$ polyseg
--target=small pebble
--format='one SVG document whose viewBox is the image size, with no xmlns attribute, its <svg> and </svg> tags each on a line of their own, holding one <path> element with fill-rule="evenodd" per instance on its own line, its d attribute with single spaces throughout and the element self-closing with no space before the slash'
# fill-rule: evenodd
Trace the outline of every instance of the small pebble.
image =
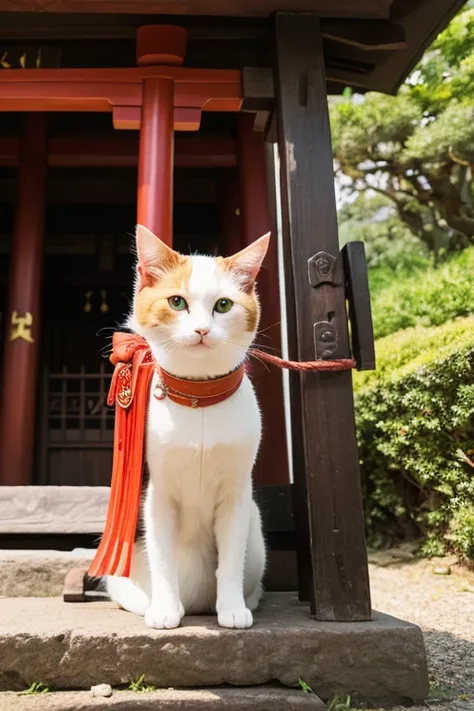
<svg viewBox="0 0 474 711">
<path fill-rule="evenodd" d="M 451 567 L 441 566 L 433 569 L 433 573 L 437 575 L 450 575 L 451 573 Z"/>
<path fill-rule="evenodd" d="M 91 687 L 91 695 L 94 697 L 108 697 L 112 696 L 113 690 L 112 692 L 112 687 L 108 684 L 99 684 Z"/>
</svg>

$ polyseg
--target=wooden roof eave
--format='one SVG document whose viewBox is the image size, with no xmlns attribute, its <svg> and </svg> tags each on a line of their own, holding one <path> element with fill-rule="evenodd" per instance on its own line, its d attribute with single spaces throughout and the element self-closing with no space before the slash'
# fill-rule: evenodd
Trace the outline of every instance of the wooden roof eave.
<svg viewBox="0 0 474 711">
<path fill-rule="evenodd" d="M 464 4 L 466 0 L 453 0 L 447 9 L 445 0 L 430 0 L 420 5 L 402 19 L 394 18 L 399 26 L 403 27 L 407 43 L 407 48 L 389 54 L 384 62 L 377 64 L 367 78 L 366 90 L 377 91 L 394 95 L 421 58 L 425 51 L 438 35 L 449 23 L 454 16 Z"/>
</svg>

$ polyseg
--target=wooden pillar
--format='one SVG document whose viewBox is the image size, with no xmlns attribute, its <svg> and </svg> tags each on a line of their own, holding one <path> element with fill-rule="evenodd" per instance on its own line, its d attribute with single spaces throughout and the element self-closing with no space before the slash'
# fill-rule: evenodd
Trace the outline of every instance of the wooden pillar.
<svg viewBox="0 0 474 711">
<path fill-rule="evenodd" d="M 164 76 L 144 79 L 143 89 L 139 149 L 137 223 L 144 225 L 171 247 L 173 239 L 173 224 L 174 122 L 174 85 L 172 79 Z M 137 29 L 136 56 L 138 66 L 157 65 L 181 65 L 185 58 L 187 39 L 187 30 L 181 27 L 166 25 L 145 25 Z"/>
<path fill-rule="evenodd" d="M 265 146 L 262 133 L 253 132 L 253 114 L 243 113 L 238 115 L 238 161 L 240 182 L 241 212 L 244 247 L 269 231 L 274 232 L 269 207 L 269 196 L 266 166 Z M 253 359 L 252 363 L 253 379 L 263 414 L 263 438 L 255 469 L 255 484 L 260 485 L 287 484 L 289 480 L 283 393 L 283 380 L 281 371 L 266 367 Z M 258 279 L 258 285 L 262 314 L 258 335 L 256 341 L 263 349 L 281 355 L 281 320 L 279 287 L 277 234 L 273 233 L 268 252 Z"/>
<path fill-rule="evenodd" d="M 324 357 L 343 358 L 350 356 L 344 286 L 338 240 L 332 157 L 320 24 L 316 15 L 280 13 L 275 17 L 276 77 L 282 198 L 282 220 L 287 288 L 288 322 L 294 322 L 293 347 L 301 361 Z M 320 620 L 370 620 L 371 610 L 358 454 L 356 442 L 351 372 L 309 373 L 300 375 L 301 422 L 307 491 L 312 569 L 312 613 Z M 295 461 L 294 478 L 303 476 Z M 307 261 L 316 256 L 310 270 Z"/>
<path fill-rule="evenodd" d="M 137 211 L 137 222 L 147 227 L 170 246 L 172 245 L 173 187 L 173 147 L 174 143 L 173 120 L 173 80 L 166 78 L 146 78 L 143 87 L 143 100 L 139 148 L 138 194 Z"/>
<path fill-rule="evenodd" d="M 32 483 L 38 364 L 40 329 L 41 284 L 43 264 L 47 163 L 47 115 L 31 113 L 23 116 L 23 132 L 20 150 L 17 198 L 10 265 L 3 360 L 0 443 L 0 482 L 5 485 L 28 485 Z"/>
</svg>

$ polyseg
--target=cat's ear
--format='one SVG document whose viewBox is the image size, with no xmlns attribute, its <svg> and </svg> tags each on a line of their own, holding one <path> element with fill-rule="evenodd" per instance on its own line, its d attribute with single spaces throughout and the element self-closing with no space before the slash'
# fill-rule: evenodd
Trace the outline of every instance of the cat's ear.
<svg viewBox="0 0 474 711">
<path fill-rule="evenodd" d="M 253 289 L 258 274 L 268 249 L 270 238 L 270 232 L 269 232 L 236 254 L 224 259 L 225 268 L 233 273 L 237 276 L 240 286 L 245 292 L 250 293 Z"/>
<path fill-rule="evenodd" d="M 136 247 L 138 260 L 137 267 L 139 285 L 139 289 L 150 286 L 160 278 L 165 273 L 179 264 L 180 260 L 180 255 L 168 246 L 146 227 L 142 225 L 137 225 L 136 230 Z"/>
</svg>

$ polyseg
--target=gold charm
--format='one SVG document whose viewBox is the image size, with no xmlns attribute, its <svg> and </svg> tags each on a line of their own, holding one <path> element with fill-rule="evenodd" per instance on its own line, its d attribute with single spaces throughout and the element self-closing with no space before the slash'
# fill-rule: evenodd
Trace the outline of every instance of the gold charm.
<svg viewBox="0 0 474 711">
<path fill-rule="evenodd" d="M 27 312 L 22 316 L 18 315 L 17 311 L 13 311 L 11 319 L 11 324 L 10 341 L 13 341 L 17 339 L 22 339 L 30 343 L 35 343 L 31 333 L 31 329 L 33 322 L 33 317 L 31 313 Z"/>
<path fill-rule="evenodd" d="M 131 364 L 127 363 L 120 368 L 120 370 L 117 375 L 118 379 L 118 391 L 116 397 L 116 401 L 119 406 L 125 409 L 129 407 L 132 401 L 132 393 L 131 384 L 132 368 Z"/>
</svg>

